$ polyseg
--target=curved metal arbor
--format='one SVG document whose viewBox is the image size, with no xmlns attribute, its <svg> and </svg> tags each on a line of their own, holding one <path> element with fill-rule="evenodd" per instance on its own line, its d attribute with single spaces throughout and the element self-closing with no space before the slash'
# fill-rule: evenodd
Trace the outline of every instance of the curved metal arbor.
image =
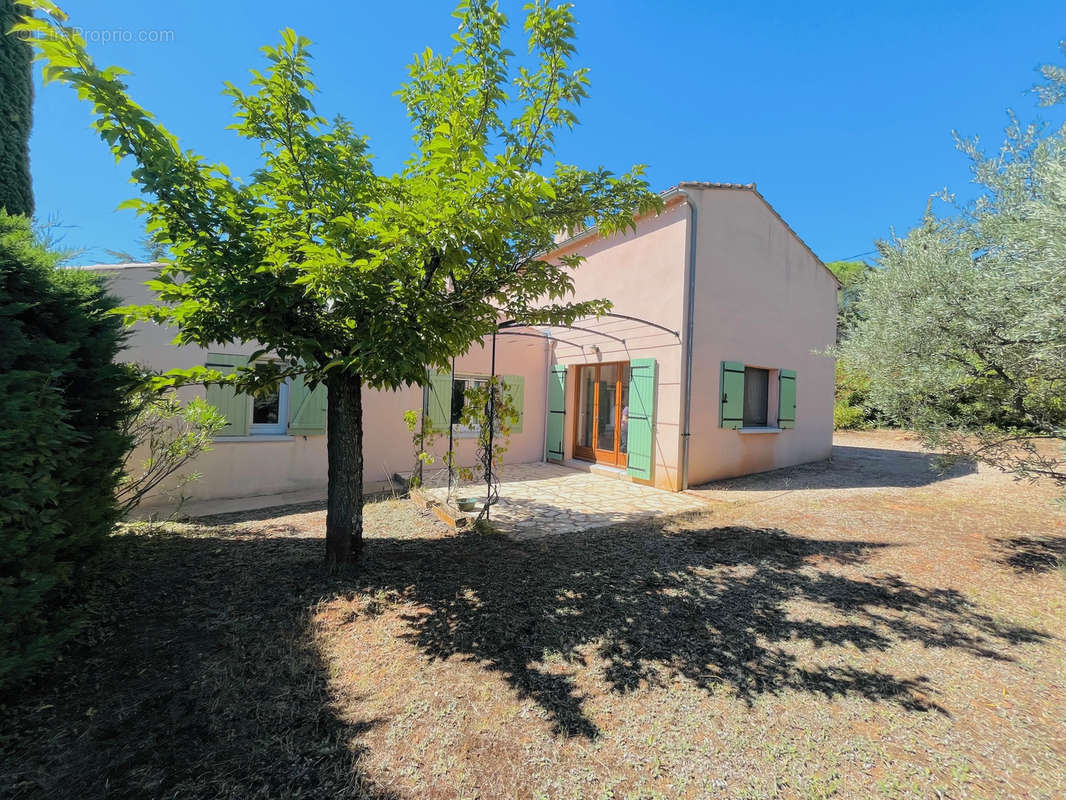
<svg viewBox="0 0 1066 800">
<path fill-rule="evenodd" d="M 499 324 L 491 339 L 490 378 L 496 378 L 496 350 L 497 336 L 517 336 L 535 338 L 556 342 L 585 351 L 587 344 L 563 339 L 552 334 L 552 328 L 595 336 L 619 343 L 627 349 L 626 340 L 609 332 L 576 325 L 547 325 L 531 326 L 516 320 L 507 320 Z M 479 518 L 490 519 L 490 507 L 499 502 L 499 476 L 492 456 L 495 425 L 495 381 L 490 383 L 490 399 L 487 410 L 487 423 L 489 427 L 487 451 L 481 454 L 481 465 L 486 485 L 485 503 Z M 600 316 L 638 323 L 674 336 L 680 342 L 681 332 L 640 317 L 610 312 Z M 448 493 L 450 498 L 453 486 L 455 469 L 450 456 L 448 462 Z M 454 426 L 449 417 L 448 449 L 449 455 L 454 451 Z M 421 462 L 419 468 L 419 478 L 423 477 Z M 452 375 L 455 371 L 455 358 L 452 362 Z"/>
</svg>

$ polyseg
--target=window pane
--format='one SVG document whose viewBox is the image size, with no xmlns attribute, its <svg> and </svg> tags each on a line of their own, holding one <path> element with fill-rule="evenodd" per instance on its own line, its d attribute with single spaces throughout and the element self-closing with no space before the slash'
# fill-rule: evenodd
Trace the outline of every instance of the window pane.
<svg viewBox="0 0 1066 800">
<path fill-rule="evenodd" d="M 769 370 L 747 367 L 745 371 L 744 398 L 744 409 L 743 422 L 744 426 L 763 426 L 767 425 L 768 388 Z"/>
<path fill-rule="evenodd" d="M 578 414 L 578 430 L 577 445 L 583 447 L 592 448 L 592 425 L 594 414 L 594 392 L 595 368 L 581 368 L 579 372 L 579 394 L 577 406 Z"/>
<path fill-rule="evenodd" d="M 454 379 L 452 385 L 451 410 L 451 422 L 454 426 L 460 424 L 461 418 L 465 403 L 466 379 Z"/>
<path fill-rule="evenodd" d="M 279 421 L 279 408 L 280 400 L 278 392 L 275 392 L 268 395 L 255 396 L 253 399 L 253 413 L 252 424 L 277 424 Z"/>
<path fill-rule="evenodd" d="M 596 446 L 598 450 L 615 451 L 615 436 L 617 401 L 616 389 L 618 378 L 618 366 L 613 364 L 600 367 L 599 384 L 599 402 L 597 426 L 597 439 Z"/>
<path fill-rule="evenodd" d="M 623 454 L 627 452 L 628 430 L 629 398 L 630 384 L 629 365 L 623 365 L 621 369 L 621 414 L 619 440 L 619 452 Z"/>
</svg>

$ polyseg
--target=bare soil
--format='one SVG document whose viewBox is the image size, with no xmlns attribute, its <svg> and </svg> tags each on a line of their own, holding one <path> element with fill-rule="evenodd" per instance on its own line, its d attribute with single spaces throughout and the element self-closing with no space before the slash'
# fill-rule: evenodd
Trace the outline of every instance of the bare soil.
<svg viewBox="0 0 1066 800">
<path fill-rule="evenodd" d="M 0 797 L 344 797 L 399 798 L 851 797 L 1059 798 L 1066 781 L 1066 513 L 1052 502 L 1055 490 L 966 465 L 938 476 L 929 455 L 899 431 L 841 435 L 832 461 L 702 487 L 708 512 L 520 543 L 492 533 L 454 534 L 406 501 L 386 501 L 367 506 L 367 547 L 361 564 L 336 575 L 324 571 L 324 510 L 308 506 L 158 526 L 131 526 L 115 535 L 108 578 L 93 601 L 95 622 L 48 680 L 0 709 Z"/>
</svg>

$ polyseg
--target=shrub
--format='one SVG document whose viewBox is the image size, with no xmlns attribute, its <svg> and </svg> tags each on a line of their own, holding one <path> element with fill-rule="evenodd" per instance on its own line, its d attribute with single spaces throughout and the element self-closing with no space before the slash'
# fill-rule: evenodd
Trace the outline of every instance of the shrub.
<svg viewBox="0 0 1066 800">
<path fill-rule="evenodd" d="M 869 406 L 867 402 L 870 384 L 869 377 L 860 371 L 847 368 L 844 364 L 837 362 L 836 369 L 835 400 L 834 407 L 834 428 L 838 430 L 847 429 L 861 429 L 871 427 L 877 423 L 880 417 L 877 411 Z"/>
<path fill-rule="evenodd" d="M 834 429 L 839 430 L 849 430 L 862 429 L 870 426 L 866 419 L 866 411 L 861 407 L 848 405 L 838 400 L 835 402 L 833 415 L 834 423 Z"/>
<path fill-rule="evenodd" d="M 0 477 L 0 689 L 13 687 L 56 656 L 60 646 L 78 630 L 77 603 L 92 563 L 118 516 L 114 494 L 129 441 L 120 431 L 129 408 L 124 396 L 129 386 L 129 371 L 113 362 L 122 342 L 121 319 L 107 313 L 113 305 L 95 276 L 80 270 L 56 270 L 56 256 L 36 244 L 27 219 L 0 212 L 0 451 L 4 459 Z"/>
<path fill-rule="evenodd" d="M 189 482 L 199 479 L 199 472 L 181 472 L 195 457 L 209 449 L 214 437 L 226 424 L 225 418 L 202 398 L 194 398 L 184 404 L 179 401 L 174 390 L 152 388 L 149 376 L 141 375 L 138 387 L 129 395 L 130 412 L 123 429 L 133 444 L 124 461 L 122 478 L 117 491 L 120 513 L 124 516 L 133 510 L 150 494 L 172 479 L 173 483 L 168 488 L 168 493 L 179 493 Z"/>
</svg>

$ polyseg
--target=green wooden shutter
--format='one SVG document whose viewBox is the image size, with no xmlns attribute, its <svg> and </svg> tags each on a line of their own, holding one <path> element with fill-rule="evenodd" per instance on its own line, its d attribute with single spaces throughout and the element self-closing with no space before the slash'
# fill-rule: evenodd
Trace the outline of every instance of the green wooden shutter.
<svg viewBox="0 0 1066 800">
<path fill-rule="evenodd" d="M 720 402 L 720 427 L 730 429 L 740 429 L 743 425 L 745 368 L 742 362 L 723 361 L 722 365 L 720 385 L 721 389 Z"/>
<path fill-rule="evenodd" d="M 425 393 L 425 414 L 429 419 L 433 430 L 438 432 L 447 430 L 450 424 L 451 412 L 452 377 L 451 373 L 441 373 L 431 370 L 429 374 L 429 381 Z"/>
<path fill-rule="evenodd" d="M 780 369 L 779 374 L 779 400 L 778 427 L 785 429 L 791 429 L 795 427 L 796 411 L 796 372 L 792 370 Z"/>
<path fill-rule="evenodd" d="M 293 435 L 322 435 L 326 432 L 327 400 L 327 386 L 321 382 L 312 391 L 300 375 L 292 379 L 289 389 L 289 411 L 288 432 Z"/>
<path fill-rule="evenodd" d="M 250 395 L 237 393 L 231 386 L 208 385 L 206 389 L 206 402 L 215 408 L 227 419 L 227 424 L 218 432 L 217 436 L 242 436 L 248 434 L 250 418 Z M 224 374 L 231 374 L 236 367 L 246 365 L 248 361 L 247 357 L 224 354 L 209 354 L 205 366 L 218 370 Z"/>
<path fill-rule="evenodd" d="M 627 417 L 628 424 L 627 447 L 627 470 L 630 475 L 648 480 L 652 479 L 653 449 L 653 440 L 657 361 L 651 357 L 644 359 L 633 359 L 630 363 L 629 403 Z"/>
<path fill-rule="evenodd" d="M 546 450 L 548 459 L 562 461 L 564 457 L 565 403 L 565 391 L 567 371 L 567 367 L 563 365 L 553 365 L 549 374 L 548 403 L 546 426 Z"/>
<path fill-rule="evenodd" d="M 524 377 L 516 375 L 502 375 L 503 388 L 510 399 L 512 405 L 518 413 L 518 419 L 512 428 L 512 432 L 517 433 L 521 433 L 523 429 L 524 415 Z"/>
</svg>

